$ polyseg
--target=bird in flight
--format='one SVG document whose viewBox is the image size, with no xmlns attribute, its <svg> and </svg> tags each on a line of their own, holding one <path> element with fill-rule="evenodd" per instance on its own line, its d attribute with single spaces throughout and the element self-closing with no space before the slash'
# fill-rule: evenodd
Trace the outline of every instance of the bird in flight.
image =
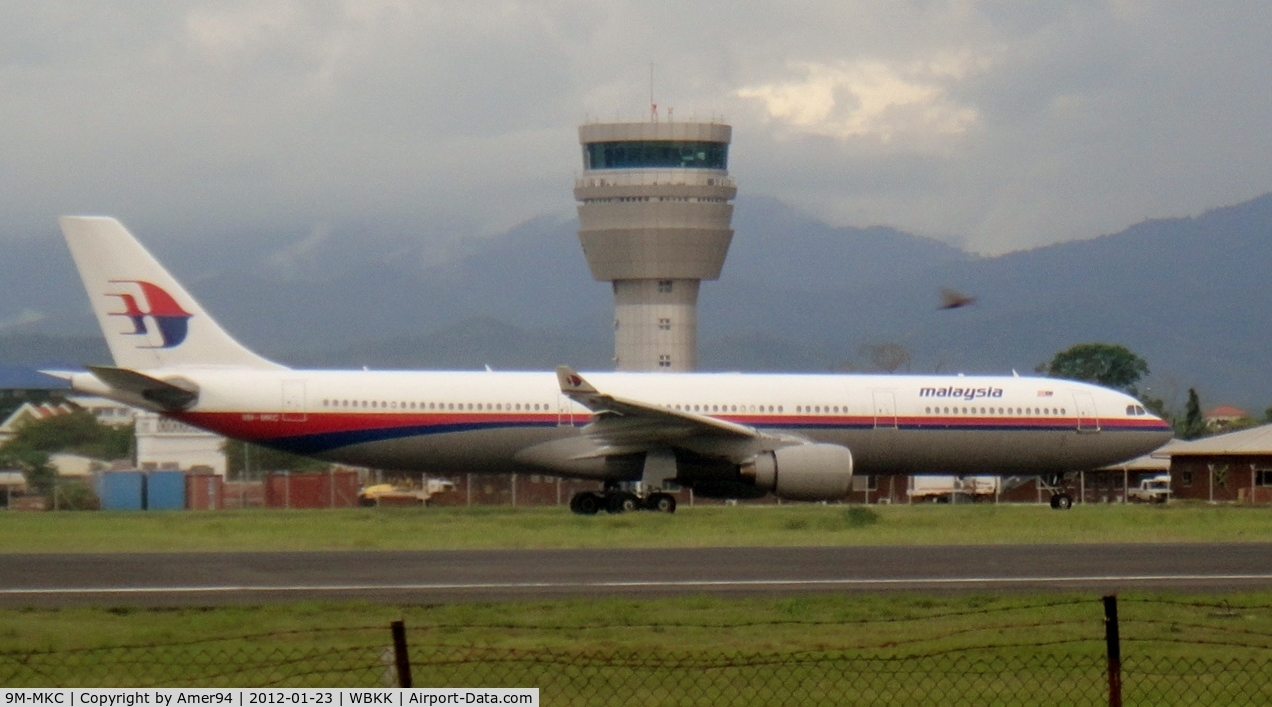
<svg viewBox="0 0 1272 707">
<path fill-rule="evenodd" d="M 939 310 L 948 310 L 955 309 L 971 305 L 977 303 L 977 298 L 949 288 L 941 288 L 940 293 L 941 304 Z"/>
</svg>

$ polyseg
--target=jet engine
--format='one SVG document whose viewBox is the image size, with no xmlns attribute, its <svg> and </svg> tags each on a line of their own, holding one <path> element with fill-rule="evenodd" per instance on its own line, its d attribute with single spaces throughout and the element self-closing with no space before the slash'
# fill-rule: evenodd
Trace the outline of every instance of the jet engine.
<svg viewBox="0 0 1272 707">
<path fill-rule="evenodd" d="M 823 443 L 811 443 L 784 447 L 762 453 L 741 465 L 739 469 L 741 475 L 752 482 L 757 488 L 772 492 L 783 499 L 810 501 L 842 499 L 847 493 L 851 482 L 853 466 L 852 454 L 848 448 L 839 445 Z"/>
</svg>

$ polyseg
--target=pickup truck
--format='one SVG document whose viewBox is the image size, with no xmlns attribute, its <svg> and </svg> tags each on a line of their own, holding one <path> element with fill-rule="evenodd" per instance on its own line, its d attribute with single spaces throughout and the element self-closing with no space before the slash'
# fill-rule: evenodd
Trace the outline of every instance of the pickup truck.
<svg viewBox="0 0 1272 707">
<path fill-rule="evenodd" d="M 1141 480 L 1139 486 L 1128 489 L 1127 500 L 1132 501 L 1158 503 L 1164 503 L 1169 500 L 1171 493 L 1170 483 L 1172 478 L 1168 475 L 1161 475 Z"/>
</svg>

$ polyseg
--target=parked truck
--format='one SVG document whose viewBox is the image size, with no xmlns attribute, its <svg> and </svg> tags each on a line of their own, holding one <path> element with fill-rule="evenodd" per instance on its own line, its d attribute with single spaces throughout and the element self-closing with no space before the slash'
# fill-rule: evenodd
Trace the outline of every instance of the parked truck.
<svg viewBox="0 0 1272 707">
<path fill-rule="evenodd" d="M 1128 489 L 1127 494 L 1127 502 L 1135 502 L 1164 503 L 1171 498 L 1171 475 L 1165 474 L 1141 479 L 1139 486 Z"/>
</svg>

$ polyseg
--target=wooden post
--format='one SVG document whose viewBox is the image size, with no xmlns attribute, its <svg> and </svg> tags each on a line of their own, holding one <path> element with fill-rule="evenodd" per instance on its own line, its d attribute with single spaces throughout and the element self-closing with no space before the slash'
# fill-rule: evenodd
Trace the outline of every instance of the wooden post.
<svg viewBox="0 0 1272 707">
<path fill-rule="evenodd" d="M 1122 707 L 1121 684 L 1121 668 L 1120 641 L 1117 610 L 1117 598 L 1115 594 L 1103 597 L 1105 616 L 1107 658 L 1108 662 L 1109 704 L 1112 707 Z"/>
<path fill-rule="evenodd" d="M 406 640 L 404 621 L 399 620 L 391 623 L 391 628 L 396 666 L 398 675 L 398 686 L 402 688 L 409 688 L 413 687 L 410 662 Z"/>
</svg>

